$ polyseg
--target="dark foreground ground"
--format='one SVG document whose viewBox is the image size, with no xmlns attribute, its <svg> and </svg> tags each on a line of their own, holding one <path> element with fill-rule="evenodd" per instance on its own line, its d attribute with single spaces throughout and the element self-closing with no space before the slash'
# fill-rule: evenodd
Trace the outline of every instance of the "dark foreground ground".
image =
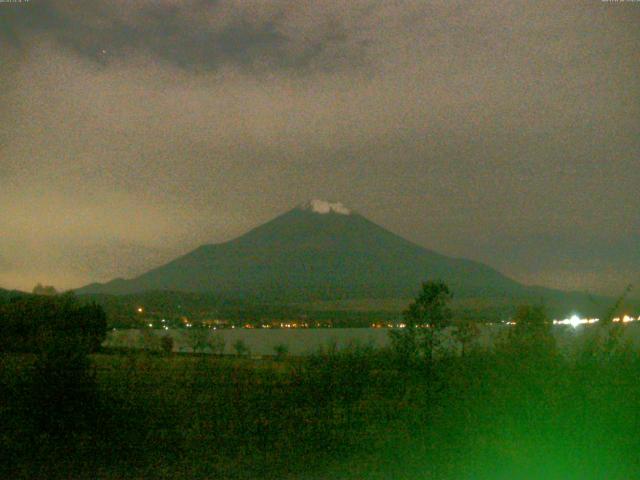
<svg viewBox="0 0 640 480">
<path fill-rule="evenodd" d="M 495 351 L 475 351 L 463 357 L 445 357 L 432 361 L 400 358 L 392 352 L 353 347 L 341 353 L 327 352 L 308 359 L 260 360 L 198 356 L 131 354 L 98 354 L 57 366 L 28 355 L 5 354 L 0 357 L 0 478 L 64 478 L 283 479 L 625 479 L 640 478 L 640 357 L 637 352 L 619 345 L 585 349 L 570 359 L 554 352 L 553 347 L 506 346 Z"/>
</svg>

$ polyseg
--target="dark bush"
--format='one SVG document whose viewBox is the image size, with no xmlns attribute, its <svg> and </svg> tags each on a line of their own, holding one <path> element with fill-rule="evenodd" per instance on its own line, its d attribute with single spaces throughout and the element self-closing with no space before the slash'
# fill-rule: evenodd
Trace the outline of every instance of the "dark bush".
<svg viewBox="0 0 640 480">
<path fill-rule="evenodd" d="M 31 295 L 18 297 L 7 303 L 0 305 L 0 351 L 15 352 L 30 352 L 35 353 L 48 348 L 47 342 L 54 338 L 61 337 L 73 338 L 74 345 L 88 353 L 97 351 L 106 337 L 106 315 L 102 307 L 95 304 L 82 305 L 72 293 L 56 296 L 47 296 Z"/>
</svg>

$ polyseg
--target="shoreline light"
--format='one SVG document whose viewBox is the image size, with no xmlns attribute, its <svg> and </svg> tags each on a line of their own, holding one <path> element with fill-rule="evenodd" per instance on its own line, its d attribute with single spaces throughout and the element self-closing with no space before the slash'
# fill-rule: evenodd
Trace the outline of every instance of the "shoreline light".
<svg viewBox="0 0 640 480">
<path fill-rule="evenodd" d="M 594 324 L 600 320 L 597 318 L 581 318 L 577 315 L 573 315 L 569 318 L 558 320 L 553 320 L 553 325 L 569 325 L 575 329 L 581 325 L 590 324 Z"/>
</svg>

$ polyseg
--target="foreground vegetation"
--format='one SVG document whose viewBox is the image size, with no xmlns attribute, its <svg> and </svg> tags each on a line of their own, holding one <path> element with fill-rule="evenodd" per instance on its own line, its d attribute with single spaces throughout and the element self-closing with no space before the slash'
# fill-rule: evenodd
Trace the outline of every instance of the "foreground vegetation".
<svg viewBox="0 0 640 480">
<path fill-rule="evenodd" d="M 1 401 L 3 478 L 304 478 L 636 478 L 640 472 L 638 460 L 639 437 L 640 359 L 636 353 L 619 348 L 614 351 L 599 350 L 568 359 L 550 352 L 521 355 L 505 346 L 500 352 L 473 352 L 463 357 L 444 357 L 411 369 L 399 368 L 390 352 L 377 352 L 360 346 L 341 352 L 326 352 L 305 360 L 255 362 L 209 356 L 93 355 L 87 378 L 67 378 L 64 390 L 43 382 L 34 356 L 3 355 Z"/>
<path fill-rule="evenodd" d="M 523 307 L 516 313 L 517 323 L 488 351 L 473 343 L 473 328 L 460 328 L 459 341 L 465 343 L 464 355 L 453 355 L 438 347 L 438 330 L 452 322 L 447 308 L 448 288 L 429 284 L 407 311 L 408 328 L 394 338 L 390 350 L 378 350 L 358 344 L 340 351 L 330 348 L 304 359 L 286 357 L 286 352 L 272 359 L 130 352 L 116 355 L 90 353 L 89 342 L 68 341 L 73 335 L 48 336 L 32 353 L 5 352 L 0 358 L 0 478 L 91 478 L 378 479 L 628 479 L 640 476 L 640 411 L 640 354 L 620 341 L 622 325 L 606 324 L 589 327 L 589 341 L 569 354 L 559 353 L 550 331 L 551 326 L 541 308 Z"/>
</svg>

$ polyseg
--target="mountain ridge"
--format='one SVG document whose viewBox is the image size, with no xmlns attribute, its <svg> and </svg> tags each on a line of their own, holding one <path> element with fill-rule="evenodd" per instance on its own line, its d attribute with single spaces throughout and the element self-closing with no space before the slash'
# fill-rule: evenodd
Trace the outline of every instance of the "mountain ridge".
<svg viewBox="0 0 640 480">
<path fill-rule="evenodd" d="M 93 283 L 75 291 L 81 293 L 130 294 L 153 290 L 165 290 L 195 292 L 214 292 L 221 295 L 279 300 L 319 300 L 370 297 L 380 298 L 412 295 L 420 281 L 432 278 L 442 279 L 463 296 L 487 293 L 515 294 L 525 287 L 485 264 L 471 260 L 448 257 L 409 241 L 374 223 L 340 203 L 313 200 L 298 206 L 234 239 L 216 244 L 205 244 L 161 266 L 128 280 L 119 278 L 103 284 Z"/>
</svg>

